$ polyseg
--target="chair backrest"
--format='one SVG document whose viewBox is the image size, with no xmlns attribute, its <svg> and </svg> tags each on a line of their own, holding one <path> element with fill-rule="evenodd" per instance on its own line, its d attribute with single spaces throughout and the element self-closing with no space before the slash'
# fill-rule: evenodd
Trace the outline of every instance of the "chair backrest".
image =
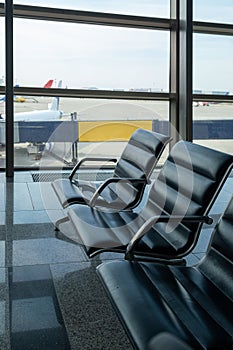
<svg viewBox="0 0 233 350">
<path fill-rule="evenodd" d="M 177 215 L 185 217 L 195 215 L 208 215 L 209 211 L 212 206 L 232 167 L 233 161 L 233 156 L 209 148 L 185 141 L 180 141 L 174 145 L 149 194 L 148 201 L 143 211 L 142 215 L 147 217 L 164 214 L 169 216 L 173 215 Z M 143 239 L 141 244 L 146 243 L 145 247 L 149 248 L 153 252 L 157 252 L 161 255 L 170 256 L 176 256 L 185 254 L 194 247 L 197 241 L 202 224 L 200 223 L 186 223 L 182 221 L 178 223 L 156 223 L 153 227 Z"/>
<path fill-rule="evenodd" d="M 110 195 L 113 202 L 110 204 L 115 206 L 119 209 L 122 205 L 118 203 L 124 203 L 123 208 L 129 207 L 130 208 L 134 207 L 140 200 L 143 194 L 144 189 L 164 149 L 171 139 L 169 136 L 143 129 L 137 129 L 132 135 L 123 151 L 114 171 L 113 177 L 124 179 L 144 179 L 145 182 L 124 183 L 122 192 L 118 190 L 114 184 L 109 185 L 108 187 L 111 191 Z"/>
<path fill-rule="evenodd" d="M 143 129 L 137 129 L 132 135 L 129 140 L 125 148 L 122 153 L 120 158 L 115 168 L 114 175 L 121 178 L 137 178 L 141 179 L 145 178 L 149 178 L 159 158 L 165 147 L 171 139 L 169 136 L 168 136 L 151 131 Z"/>
</svg>

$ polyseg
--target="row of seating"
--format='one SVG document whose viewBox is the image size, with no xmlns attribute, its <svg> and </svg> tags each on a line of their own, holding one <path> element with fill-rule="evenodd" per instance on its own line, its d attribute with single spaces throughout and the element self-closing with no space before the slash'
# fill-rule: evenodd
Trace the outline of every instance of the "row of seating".
<svg viewBox="0 0 233 350">
<path fill-rule="evenodd" d="M 144 262 L 117 260 L 101 264 L 97 269 L 98 274 L 111 301 L 135 349 L 144 350 L 160 349 L 173 350 L 189 349 L 228 350 L 233 350 L 233 218 L 233 196 L 224 214 L 214 230 L 212 242 L 209 248 L 208 253 L 200 264 L 192 267 L 167 265 Z M 166 337 L 156 338 L 162 334 Z"/>
<path fill-rule="evenodd" d="M 146 204 L 139 211 L 129 204 L 135 203 L 135 182 L 131 182 L 132 176 L 128 178 L 124 177 L 125 182 L 121 183 L 121 177 L 117 175 L 111 179 L 117 179 L 118 187 L 114 190 L 107 188 L 112 194 L 111 200 L 102 194 L 99 202 L 92 206 L 92 199 L 85 204 L 83 197 L 76 197 L 78 204 L 73 204 L 69 206 L 66 217 L 55 224 L 60 231 L 58 237 L 64 236 L 84 247 L 89 258 L 104 251 L 126 252 L 127 259 L 156 259 L 180 262 L 184 262 L 183 258 L 194 248 L 198 240 L 203 223 L 211 224 L 212 221 L 208 214 L 231 169 L 233 162 L 233 156 L 185 141 L 179 141 L 173 146 L 167 159 L 159 172 L 157 177 L 150 188 Z M 155 164 L 157 146 L 160 142 L 159 150 L 163 148 L 168 139 L 162 136 L 149 131 L 144 131 L 138 139 L 130 162 L 128 157 L 128 169 L 134 168 L 136 174 L 141 173 L 133 178 L 138 180 L 147 178 Z M 52 184 L 59 197 L 61 192 L 67 195 L 75 191 L 79 196 L 83 193 L 80 189 L 79 183 L 68 180 L 57 180 Z M 125 159 L 120 159 L 118 166 L 122 169 L 121 162 L 125 167 L 125 174 L 127 169 Z M 145 147 L 149 148 L 148 142 L 150 141 L 150 151 L 145 152 Z M 153 141 L 156 147 L 152 147 Z M 58 198 L 64 198 L 63 194 Z M 140 158 L 142 165 L 140 169 Z"/>
<path fill-rule="evenodd" d="M 198 240 L 203 223 L 211 224 L 212 220 L 209 216 L 209 212 L 230 172 L 233 164 L 233 156 L 181 140 L 173 146 L 166 161 L 151 186 L 146 203 L 143 207 L 138 207 L 150 177 L 159 157 L 170 139 L 162 135 L 147 131 L 139 130 L 135 140 L 133 135 L 116 167 L 117 171 L 111 179 L 98 187 L 98 183 L 89 184 L 73 178 L 79 165 L 75 167 L 69 180 L 57 180 L 53 186 L 63 206 L 68 208 L 66 217 L 56 223 L 59 237 L 64 237 L 74 243 L 81 244 L 90 258 L 103 251 L 125 252 L 125 259 L 104 263 L 97 268 L 97 272 L 116 311 L 135 349 L 157 349 L 165 344 L 172 349 L 233 349 L 232 300 L 233 296 L 232 279 L 233 239 L 231 235 L 233 227 L 233 198 L 215 229 L 211 245 L 204 261 L 194 267 L 185 266 L 185 259 L 194 248 Z M 158 143 L 153 147 L 153 142 Z"/>
</svg>

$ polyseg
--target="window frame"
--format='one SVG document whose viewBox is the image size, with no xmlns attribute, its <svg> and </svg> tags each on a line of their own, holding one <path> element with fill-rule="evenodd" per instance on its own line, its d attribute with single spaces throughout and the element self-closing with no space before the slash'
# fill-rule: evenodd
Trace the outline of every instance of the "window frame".
<svg viewBox="0 0 233 350">
<path fill-rule="evenodd" d="M 6 35 L 6 86 L 0 86 L 0 95 L 5 93 L 8 101 L 7 109 L 8 119 L 6 127 L 9 140 L 6 146 L 6 173 L 9 177 L 13 176 L 14 170 L 13 147 L 13 95 L 50 96 L 55 96 L 58 92 L 61 97 L 82 98 L 92 98 L 163 101 L 169 101 L 169 121 L 177 131 L 181 134 L 182 138 L 192 141 L 192 125 L 193 121 L 192 112 L 192 101 L 205 101 L 209 102 L 220 101 L 233 103 L 233 95 L 219 95 L 193 94 L 192 79 L 192 71 L 193 67 L 192 54 L 193 47 L 192 40 L 193 33 L 221 35 L 226 35 L 233 36 L 233 25 L 224 23 L 216 23 L 192 20 L 193 6 L 193 0 L 170 0 L 170 18 L 164 18 L 96 12 L 34 6 L 24 5 L 13 5 L 13 0 L 9 0 L 4 3 L 0 3 L 0 16 L 5 18 L 6 26 L 11 29 Z M 169 92 L 149 92 L 73 89 L 47 89 L 36 87 L 13 87 L 13 17 L 16 18 L 75 23 L 80 23 L 119 27 L 135 28 L 170 31 L 170 45 Z M 178 140 L 174 139 L 173 143 Z"/>
</svg>

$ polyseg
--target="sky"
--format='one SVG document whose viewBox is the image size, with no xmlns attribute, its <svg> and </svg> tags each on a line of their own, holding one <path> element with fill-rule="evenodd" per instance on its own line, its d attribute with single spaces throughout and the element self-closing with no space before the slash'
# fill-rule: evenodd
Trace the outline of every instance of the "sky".
<svg viewBox="0 0 233 350">
<path fill-rule="evenodd" d="M 169 83 L 169 33 L 159 31 L 106 27 L 91 25 L 25 20 L 14 19 L 14 75 L 16 83 L 27 86 L 42 86 L 50 78 L 63 80 L 63 86 L 74 88 L 96 87 L 100 89 L 131 89 L 150 88 L 156 90 L 168 91 Z M 193 80 L 193 88 L 207 91 L 220 90 L 233 92 L 233 72 L 232 68 L 233 46 L 233 37 L 195 34 L 193 40 L 194 45 L 193 54 L 194 65 Z M 169 17 L 169 0 L 147 0 L 143 1 L 135 0 L 88 0 L 67 0 L 39 0 L 35 1 L 15 0 L 14 4 L 38 5 L 73 9 L 88 10 L 163 17 Z M 233 23 L 233 0 L 194 0 L 194 20 L 217 22 Z M 0 61 L 4 62 L 4 21 L 0 18 Z M 4 76 L 4 63 L 0 68 L 0 76 Z"/>
</svg>

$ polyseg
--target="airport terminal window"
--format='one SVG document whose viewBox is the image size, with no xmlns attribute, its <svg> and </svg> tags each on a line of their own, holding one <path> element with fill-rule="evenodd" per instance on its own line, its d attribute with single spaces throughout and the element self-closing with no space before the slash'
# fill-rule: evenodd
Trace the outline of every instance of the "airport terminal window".
<svg viewBox="0 0 233 350">
<path fill-rule="evenodd" d="M 219 102 L 211 102 L 199 101 L 194 103 L 193 112 L 193 130 L 194 142 L 212 148 L 228 153 L 233 154 L 233 119 L 232 117 L 233 103 Z"/>
<path fill-rule="evenodd" d="M 233 36 L 214 35 L 194 34 L 193 41 L 193 85 L 194 91 L 197 90 L 203 93 L 209 93 L 216 92 L 224 94 L 227 92 L 231 92 L 232 88 L 233 73 L 232 68 L 233 44 Z"/>
<path fill-rule="evenodd" d="M 5 51 L 4 46 L 5 48 L 5 43 L 4 39 L 5 35 L 4 18 L 0 18 L 0 86 L 4 90 L 0 94 L 0 127 L 1 125 L 1 120 L 2 116 L 5 112 L 5 96 L 4 92 L 5 78 Z M 5 148 L 3 145 L 3 136 L 5 139 L 5 135 L 1 134 L 5 132 L 5 127 L 3 132 L 1 128 L 0 131 L 0 169 L 5 167 Z"/>
<path fill-rule="evenodd" d="M 142 100 L 144 92 L 147 98 L 156 99 L 156 107 L 160 96 L 166 100 L 165 104 L 169 107 L 169 88 L 170 28 L 175 28 L 169 20 L 170 14 L 169 0 L 147 1 L 143 2 L 143 10 L 139 1 L 134 2 L 126 1 L 106 1 L 98 2 L 98 8 L 93 6 L 93 2 L 82 1 L 36 1 L 16 0 L 13 4 L 45 6 L 47 12 L 59 17 L 54 22 L 44 21 L 32 19 L 14 19 L 14 33 L 15 65 L 14 70 L 15 82 L 22 86 L 21 92 L 24 86 L 35 87 L 43 87 L 46 81 L 51 78 L 57 86 L 58 81 L 62 80 L 62 87 L 67 87 L 66 97 L 78 97 L 75 101 L 81 102 L 83 97 L 88 97 L 91 106 L 94 99 L 90 99 L 99 89 L 100 97 L 125 99 L 132 90 Z M 193 91 L 201 94 L 212 91 L 216 91 L 221 94 L 229 90 L 231 95 L 229 80 L 231 67 L 228 59 L 232 45 L 232 30 L 225 25 L 228 36 L 218 35 L 218 27 L 214 28 L 215 35 L 207 35 L 194 23 L 198 33 L 194 33 L 193 64 Z M 231 1 L 224 0 L 220 3 L 216 1 L 208 3 L 208 13 L 206 9 L 207 1 L 193 0 L 194 6 L 194 21 L 210 21 L 204 25 L 212 30 L 214 25 L 209 22 L 232 23 L 232 8 Z M 59 16 L 59 8 L 102 12 L 103 19 L 108 11 L 109 26 L 104 26 L 102 22 L 97 23 L 82 20 L 82 24 L 75 19 L 66 24 Z M 134 15 L 158 17 L 150 29 L 145 27 L 145 22 L 139 20 Z M 40 99 L 40 108 L 48 107 L 47 100 L 53 100 L 48 97 Z M 194 104 L 194 121 L 203 117 L 198 114 L 197 104 Z M 15 103 L 15 112 L 27 105 Z M 124 21 L 124 29 L 119 22 L 115 23 L 115 18 L 119 21 L 122 17 Z M 20 45 L 22 36 L 29 45 Z M 37 60 L 41 50 L 44 55 L 41 60 Z M 72 61 L 76 64 L 74 70 L 70 69 Z M 170 75 L 175 76 L 174 64 Z M 35 108 L 33 104 L 39 103 L 31 101 L 31 110 Z M 70 112 L 80 112 L 77 107 Z M 35 74 L 36 70 L 41 74 L 38 78 Z M 69 89 L 74 89 L 73 93 L 69 96 Z M 16 141 L 15 150 L 20 145 Z M 163 20 L 165 26 L 159 27 Z M 170 120 L 168 111 L 166 120 Z M 116 16 L 124 14 L 132 16 Z M 85 35 L 81 31 L 85 27 Z M 32 36 L 26 36 L 30 31 Z M 227 110 L 222 113 L 227 116 Z M 229 71 L 228 77 L 225 68 Z M 206 111 L 204 118 L 208 117 Z M 71 37 L 74 32 L 75 38 Z M 35 42 L 37 47 L 33 48 Z M 106 47 L 102 46 L 103 41 Z"/>
<path fill-rule="evenodd" d="M 156 30 L 156 25 L 152 24 L 153 29 L 148 29 L 135 18 L 124 17 L 126 27 L 112 23 L 108 26 L 81 23 L 66 23 L 58 20 L 54 21 L 38 21 L 24 18 L 14 18 L 14 83 L 22 87 L 43 87 L 47 80 L 52 78 L 54 87 L 58 87 L 58 82 L 62 79 L 62 88 L 75 89 L 80 89 L 88 92 L 89 97 L 86 102 L 84 110 L 90 109 L 84 119 L 88 120 L 94 99 L 90 99 L 90 94 L 98 90 L 115 92 L 115 96 L 134 92 L 140 94 L 160 93 L 165 95 L 169 90 L 169 21 L 164 25 L 165 30 Z M 44 140 L 44 136 L 38 138 L 38 124 L 32 131 L 33 126 L 22 124 L 30 121 L 27 115 L 36 109 L 42 110 L 46 113 L 52 109 L 47 103 L 53 104 L 56 99 L 30 96 L 14 96 L 15 128 L 15 156 L 14 161 L 16 167 L 36 167 L 43 151 L 56 154 L 60 140 Z M 145 1 L 142 12 L 141 3 L 134 2 L 130 7 L 130 1 L 124 2 L 124 6 L 118 2 L 111 2 L 111 10 L 109 6 L 110 2 L 102 2 L 102 7 L 98 7 L 98 11 L 118 13 L 117 5 L 123 14 L 137 14 L 146 16 L 169 17 L 169 1 Z M 108 115 L 106 120 L 116 120 L 127 122 L 127 118 L 139 121 L 141 112 L 145 107 L 140 106 L 140 101 L 132 101 L 122 103 L 123 100 L 113 100 L 107 100 L 108 107 L 117 102 L 117 115 L 108 109 Z M 154 116 L 151 116 L 151 106 L 145 113 L 143 122 L 150 124 L 149 128 L 155 127 L 154 120 L 159 121 L 161 112 L 168 125 L 169 112 L 168 94 L 167 101 L 161 106 L 160 101 L 152 102 Z M 75 106 L 65 106 L 63 113 L 59 110 L 60 116 L 66 115 L 70 124 L 71 114 L 80 116 L 79 104 L 83 103 L 85 99 L 71 99 Z M 57 1 L 52 3 L 44 4 L 50 12 L 49 7 L 73 9 L 77 2 L 65 2 L 64 6 Z M 64 154 L 60 154 L 66 152 L 70 140 L 62 140 L 63 148 L 56 159 L 55 163 L 63 164 Z M 70 165 L 74 159 L 74 148 L 65 155 L 65 164 Z M 42 2 L 14 1 L 14 4 L 18 4 L 43 6 Z M 89 6 L 87 2 L 79 3 L 79 10 L 97 11 Z M 104 117 L 95 113 L 94 117 L 97 123 Z M 130 28 L 131 19 L 140 29 L 134 27 Z M 26 135 L 31 127 L 30 141 Z M 22 45 L 21 37 L 29 45 Z M 31 164 L 26 164 L 25 159 L 31 160 Z M 63 103 L 61 98 L 59 107 L 63 108 Z M 104 101 L 98 100 L 98 108 Z M 50 160 L 44 165 L 50 167 Z M 77 149 L 79 158 L 81 149 Z M 120 146 L 115 149 L 120 152 Z M 77 125 L 72 131 L 76 132 Z M 99 143 L 94 140 L 93 145 Z M 142 96 L 138 99 L 142 101 Z M 130 117 L 126 114 L 130 112 Z M 132 111 L 132 102 L 134 106 Z"/>
<path fill-rule="evenodd" d="M 233 24 L 233 5 L 232 0 L 220 0 L 222 1 L 214 0 L 193 0 L 193 17 L 194 21 L 206 21 L 218 23 L 226 23 Z"/>
<path fill-rule="evenodd" d="M 193 64 L 194 78 L 194 93 L 204 94 L 208 94 L 213 97 L 216 95 L 228 96 L 232 94 L 232 83 L 233 75 L 231 67 L 231 59 L 233 52 L 233 36 L 214 35 L 194 34 L 194 60 Z M 193 133 L 194 141 L 225 152 L 233 153 L 233 120 L 232 115 L 233 105 L 233 101 L 226 102 L 216 101 L 207 101 L 203 100 L 193 102 Z"/>
<path fill-rule="evenodd" d="M 149 92 L 168 91 L 169 87 L 169 32 L 128 28 L 119 28 L 93 25 L 26 20 L 15 19 L 14 23 L 15 35 L 14 39 L 15 53 L 15 75 L 19 84 L 27 86 L 42 86 L 46 79 L 53 77 L 63 80 L 63 87 L 83 89 L 126 90 L 145 91 Z M 30 45 L 22 45 L 21 37 Z"/>
<path fill-rule="evenodd" d="M 25 104 L 19 103 L 15 103 L 15 110 L 25 110 L 24 115 L 35 108 L 41 113 L 39 122 L 23 121 L 23 120 L 15 122 L 15 166 L 31 168 L 36 167 L 61 169 L 65 167 L 72 167 L 77 161 L 86 156 L 100 156 L 119 157 L 129 137 L 136 128 L 143 128 L 164 133 L 168 133 L 169 123 L 168 124 L 169 106 L 169 101 L 138 101 L 124 100 L 59 98 L 59 111 L 61 119 L 46 121 L 42 120 L 43 115 L 46 104 L 50 103 L 56 98 L 38 97 L 33 102 L 33 98 L 28 96 Z"/>
<path fill-rule="evenodd" d="M 0 86 L 3 85 L 4 85 L 5 65 L 5 51 L 4 46 L 5 48 L 5 42 L 4 37 L 5 39 L 5 34 L 4 19 L 2 18 L 0 18 Z"/>
<path fill-rule="evenodd" d="M 111 1 L 107 0 L 98 1 L 74 0 L 67 1 L 47 0 L 15 0 L 14 3 L 19 4 L 39 6 L 62 8 L 76 10 L 91 11 L 107 13 L 111 13 L 133 15 L 147 16 L 160 17 L 165 17 L 169 18 L 170 12 L 169 0 L 144 0 L 143 2 L 139 0 L 115 0 Z"/>
<path fill-rule="evenodd" d="M 232 94 L 232 80 L 233 76 L 231 66 L 231 59 L 233 52 L 233 37 L 229 32 L 229 35 L 220 35 L 194 34 L 193 41 L 193 84 L 194 88 L 193 92 L 196 94 L 202 94 L 202 98 L 193 102 L 193 134 L 194 142 L 229 153 L 233 154 L 233 121 L 232 117 L 233 113 L 233 99 L 224 100 L 225 95 L 228 99 Z M 214 100 L 214 98 L 222 95 L 222 100 Z M 211 96 L 211 100 L 207 99 L 203 95 L 207 95 Z"/>
</svg>

